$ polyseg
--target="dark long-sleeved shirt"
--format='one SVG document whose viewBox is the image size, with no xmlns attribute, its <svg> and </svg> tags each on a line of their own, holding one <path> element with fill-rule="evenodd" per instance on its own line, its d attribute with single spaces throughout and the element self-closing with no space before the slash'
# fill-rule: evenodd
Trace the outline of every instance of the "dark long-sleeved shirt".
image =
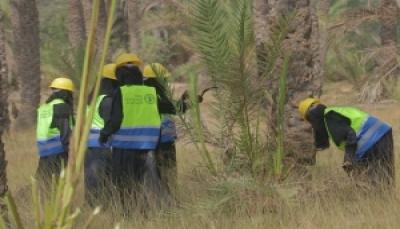
<svg viewBox="0 0 400 229">
<path fill-rule="evenodd" d="M 121 90 L 118 88 L 115 92 L 112 98 L 111 111 L 109 119 L 104 119 L 105 125 L 103 129 L 101 130 L 100 134 L 103 135 L 109 136 L 116 132 L 119 129 L 122 122 L 123 116 L 122 99 Z"/>
<path fill-rule="evenodd" d="M 351 127 L 351 122 L 348 118 L 343 116 L 336 112 L 331 111 L 325 114 L 326 125 L 329 132 L 334 143 L 338 146 L 344 141 L 346 142 L 345 151 L 345 160 L 349 159 L 353 160 L 355 156 L 357 148 L 356 133 Z M 316 130 L 315 135 L 315 143 L 317 148 L 322 146 L 329 147 L 329 139 L 321 137 Z"/>
<path fill-rule="evenodd" d="M 60 138 L 65 151 L 65 152 L 69 152 L 69 147 L 70 139 L 72 131 L 70 125 L 70 118 L 74 124 L 72 107 L 69 104 L 65 103 L 61 103 L 59 104 L 55 104 L 53 108 L 54 110 L 53 116 L 53 120 L 51 124 L 51 128 L 58 128 L 60 131 Z"/>
<path fill-rule="evenodd" d="M 101 118 L 106 122 L 110 119 L 111 115 L 112 103 L 112 98 L 111 96 L 108 96 L 104 97 L 100 104 L 99 109 L 98 111 Z"/>
</svg>

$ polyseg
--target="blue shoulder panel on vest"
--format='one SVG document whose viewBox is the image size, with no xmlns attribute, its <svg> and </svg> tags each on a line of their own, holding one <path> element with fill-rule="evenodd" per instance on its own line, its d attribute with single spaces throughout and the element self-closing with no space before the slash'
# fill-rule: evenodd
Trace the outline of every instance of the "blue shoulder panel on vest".
<svg viewBox="0 0 400 229">
<path fill-rule="evenodd" d="M 371 116 L 370 115 L 362 127 L 357 137 L 357 147 L 356 162 L 359 162 L 364 155 L 376 142 L 380 140 L 382 136 L 388 132 L 391 128 L 390 126 Z"/>
</svg>

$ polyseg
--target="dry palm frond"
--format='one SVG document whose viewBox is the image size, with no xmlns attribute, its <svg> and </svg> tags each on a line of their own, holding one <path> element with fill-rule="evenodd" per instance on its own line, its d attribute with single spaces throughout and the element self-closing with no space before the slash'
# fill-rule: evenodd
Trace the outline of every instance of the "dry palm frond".
<svg viewBox="0 0 400 229">
<path fill-rule="evenodd" d="M 358 8 L 354 10 L 349 10 L 349 11 L 344 18 L 332 24 L 328 28 L 329 39 L 328 43 L 330 44 L 340 39 L 346 32 L 355 30 L 358 26 L 365 22 L 366 22 L 378 19 L 385 19 L 385 18 L 398 20 L 400 17 L 397 13 L 389 11 L 389 12 L 385 11 L 385 8 L 377 7 L 361 7 L 363 8 Z"/>
<path fill-rule="evenodd" d="M 380 65 L 374 69 L 371 75 L 357 82 L 353 88 L 361 88 L 360 96 L 359 101 L 363 101 L 367 97 L 369 97 L 368 101 L 374 101 L 377 97 L 366 95 L 370 91 L 377 94 L 376 90 L 382 85 L 382 80 L 386 80 L 386 78 L 398 68 L 398 59 L 397 61 L 398 53 L 398 47 L 390 45 L 387 46 L 370 49 L 363 51 L 363 58 L 362 60 L 364 63 L 370 60 L 374 59 L 378 59 Z"/>
</svg>

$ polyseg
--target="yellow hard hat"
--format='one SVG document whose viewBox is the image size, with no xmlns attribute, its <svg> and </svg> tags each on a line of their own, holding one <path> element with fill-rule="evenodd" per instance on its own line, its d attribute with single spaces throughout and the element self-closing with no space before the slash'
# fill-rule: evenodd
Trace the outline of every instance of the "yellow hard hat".
<svg viewBox="0 0 400 229">
<path fill-rule="evenodd" d="M 66 78 L 55 78 L 57 79 L 53 80 L 50 86 L 50 88 L 53 88 L 66 90 L 72 92 L 74 92 L 74 87 L 73 83 L 70 79 Z"/>
<path fill-rule="evenodd" d="M 300 102 L 298 109 L 298 110 L 300 114 L 303 118 L 306 122 L 307 121 L 306 116 L 308 110 L 312 104 L 318 104 L 320 103 L 320 99 L 312 98 L 308 98 Z"/>
<path fill-rule="evenodd" d="M 131 63 L 135 64 L 139 66 L 142 64 L 141 60 L 139 59 L 137 55 L 130 53 L 124 53 L 117 57 L 115 63 L 117 68 L 124 64 Z"/>
<path fill-rule="evenodd" d="M 114 63 L 110 64 L 107 64 L 103 66 L 102 75 L 105 78 L 116 80 L 117 80 L 115 74 L 115 72 L 116 64 L 112 64 Z"/>
<path fill-rule="evenodd" d="M 156 78 L 156 73 L 152 70 L 155 70 L 156 71 L 158 75 L 163 75 L 165 79 L 166 78 L 170 76 L 170 74 L 166 68 L 162 65 L 158 63 L 153 63 L 145 66 L 143 72 L 143 76 L 147 78 Z"/>
</svg>

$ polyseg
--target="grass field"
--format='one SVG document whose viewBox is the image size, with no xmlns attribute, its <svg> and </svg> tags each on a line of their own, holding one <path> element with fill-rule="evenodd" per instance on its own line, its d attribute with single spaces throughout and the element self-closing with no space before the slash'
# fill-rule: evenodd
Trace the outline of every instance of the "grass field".
<svg viewBox="0 0 400 229">
<path fill-rule="evenodd" d="M 354 187 L 347 176 L 340 167 L 343 160 L 343 153 L 333 148 L 320 152 L 317 156 L 317 164 L 309 169 L 312 175 L 311 179 L 302 178 L 290 179 L 285 183 L 277 185 L 264 181 L 256 181 L 246 177 L 236 177 L 226 179 L 222 177 L 213 178 L 197 166 L 202 158 L 192 147 L 178 143 L 179 194 L 177 194 L 182 203 L 182 208 L 170 209 L 169 214 L 157 213 L 152 214 L 146 219 L 135 213 L 128 217 L 121 217 L 115 209 L 106 209 L 96 219 L 93 228 L 112 228 L 117 222 L 121 222 L 121 228 L 308 228 L 353 228 L 399 228 L 400 222 L 400 212 L 399 187 L 394 195 L 383 198 L 359 193 Z M 15 193 L 29 182 L 30 176 L 34 174 L 37 164 L 38 157 L 36 151 L 34 130 L 26 130 L 22 132 L 12 133 L 5 139 L 7 153 L 9 186 L 10 190 Z M 355 104 L 355 96 L 345 82 L 325 85 L 324 95 L 321 100 L 327 105 L 343 106 L 350 105 L 361 109 L 392 125 L 393 129 L 396 153 L 400 150 L 400 138 L 398 122 L 400 118 L 399 105 L 393 101 L 385 101 L 375 104 Z M 32 218 L 30 212 L 31 204 L 29 199 L 18 199 L 18 208 L 27 226 Z M 83 190 L 81 186 L 77 198 L 77 206 L 83 202 Z M 206 113 L 208 104 L 206 100 L 201 106 Z M 85 216 L 90 213 L 90 209 L 84 208 Z M 397 169 L 397 183 L 399 183 L 400 174 Z M 398 160 L 395 165 L 400 166 Z M 75 227 L 81 228 L 82 224 Z"/>
</svg>

